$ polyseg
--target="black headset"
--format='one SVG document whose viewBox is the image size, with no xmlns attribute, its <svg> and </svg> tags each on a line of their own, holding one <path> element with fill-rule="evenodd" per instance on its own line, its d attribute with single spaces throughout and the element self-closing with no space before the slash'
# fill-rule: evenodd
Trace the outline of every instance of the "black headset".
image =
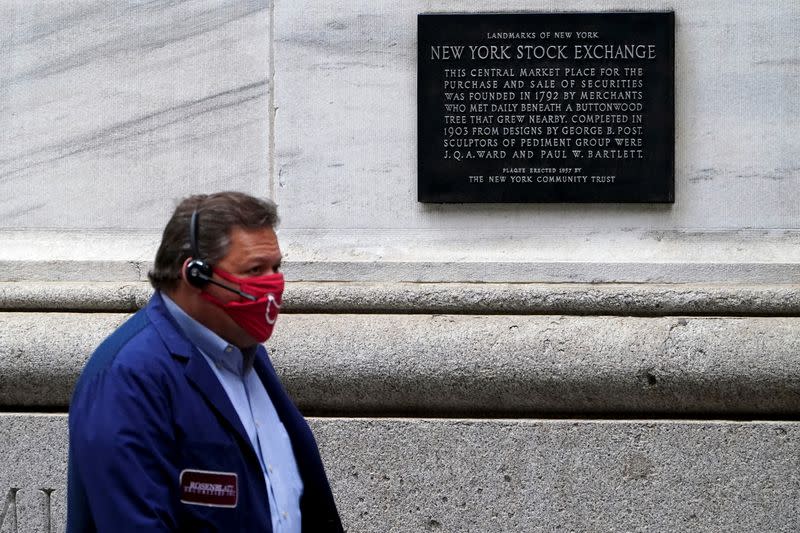
<svg viewBox="0 0 800 533">
<path fill-rule="evenodd" d="M 257 301 L 256 297 L 250 294 L 231 287 L 212 279 L 213 273 L 212 265 L 200 256 L 198 242 L 199 214 L 196 208 L 192 213 L 189 230 L 190 243 L 192 254 L 192 259 L 186 266 L 186 279 L 189 284 L 198 288 L 203 288 L 210 283 L 237 294 L 252 301 Z"/>
</svg>

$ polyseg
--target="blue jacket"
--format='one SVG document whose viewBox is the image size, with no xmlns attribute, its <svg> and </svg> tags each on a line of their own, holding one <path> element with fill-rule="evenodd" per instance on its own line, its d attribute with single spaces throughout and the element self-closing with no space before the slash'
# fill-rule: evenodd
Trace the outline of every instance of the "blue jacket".
<svg viewBox="0 0 800 533">
<path fill-rule="evenodd" d="M 158 291 L 144 309 L 140 310 L 103 342 L 88 361 L 77 384 L 70 407 L 69 424 L 68 507 L 67 532 L 220 531 L 271 532 L 270 512 L 262 468 L 231 402 L 202 354 L 186 339 L 166 309 Z M 342 527 L 313 434 L 280 383 L 263 347 L 259 347 L 254 365 L 290 437 L 304 486 L 301 507 L 303 532 L 341 532 Z M 196 491 L 201 505 L 186 496 L 188 479 L 211 481 L 213 485 L 196 485 L 192 487 L 220 487 L 213 482 L 223 480 L 227 491 L 221 500 L 215 500 L 214 491 Z"/>
</svg>

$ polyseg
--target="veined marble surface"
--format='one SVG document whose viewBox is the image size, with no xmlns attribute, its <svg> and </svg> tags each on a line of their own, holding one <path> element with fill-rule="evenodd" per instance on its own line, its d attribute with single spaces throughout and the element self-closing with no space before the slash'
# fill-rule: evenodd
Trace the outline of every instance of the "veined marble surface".
<svg viewBox="0 0 800 533">
<path fill-rule="evenodd" d="M 796 2 L 723 1 L 658 0 L 644 4 L 637 0 L 512 0 L 507 2 L 362 0 L 156 1 L 0 1 L 0 97 L 0 261 L 44 262 L 55 256 L 64 261 L 151 260 L 160 232 L 176 200 L 192 192 L 237 189 L 277 199 L 282 214 L 281 239 L 288 262 L 420 263 L 424 262 L 629 264 L 796 264 L 800 253 L 800 99 L 800 50 L 797 45 L 800 5 Z M 421 204 L 416 201 L 416 16 L 421 12 L 560 11 L 674 10 L 676 12 L 676 201 L 674 205 L 605 204 L 449 205 Z M 598 272 L 589 279 L 616 280 L 617 274 Z"/>
<path fill-rule="evenodd" d="M 800 49 L 797 45 L 800 10 L 799 2 L 655 0 L 516 0 L 504 2 L 437 0 L 347 0 L 276 0 L 275 5 L 275 100 L 279 110 L 275 123 L 277 192 L 280 203 L 300 207 L 283 215 L 284 229 L 337 228 L 352 232 L 380 229 L 416 232 L 457 230 L 469 238 L 475 231 L 492 233 L 509 248 L 515 248 L 508 235 L 551 234 L 551 249 L 559 249 L 559 236 L 581 235 L 601 245 L 595 233 L 646 235 L 654 231 L 700 232 L 745 229 L 800 229 L 800 102 L 796 95 L 800 80 Z M 676 200 L 674 205 L 596 204 L 456 205 L 418 204 L 416 198 L 417 14 L 428 12 L 492 12 L 627 11 L 673 10 L 676 15 Z M 387 248 L 397 245 L 394 235 L 380 240 Z M 410 247 L 418 238 L 405 239 Z"/>
<path fill-rule="evenodd" d="M 223 189 L 236 189 L 269 196 L 270 94 L 269 65 L 270 43 L 270 5 L 268 0 L 138 1 L 1 1 L 0 6 L 0 128 L 0 229 L 161 229 L 178 198 L 196 192 Z"/>
</svg>

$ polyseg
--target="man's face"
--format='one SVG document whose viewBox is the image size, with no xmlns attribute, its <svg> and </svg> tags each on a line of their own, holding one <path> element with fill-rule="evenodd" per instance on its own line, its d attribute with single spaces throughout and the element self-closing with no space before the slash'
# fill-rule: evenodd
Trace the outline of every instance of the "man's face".
<svg viewBox="0 0 800 533">
<path fill-rule="evenodd" d="M 242 278 L 268 275 L 279 272 L 282 257 L 276 234 L 272 228 L 250 229 L 234 227 L 230 234 L 230 245 L 227 255 L 213 266 Z M 209 304 L 206 325 L 226 340 L 241 348 L 255 345 L 256 341 L 238 325 L 219 307 Z M 244 299 L 234 293 L 209 283 L 204 290 L 218 299 L 225 302 Z M 214 275 L 215 280 L 238 289 L 239 287 Z"/>
</svg>

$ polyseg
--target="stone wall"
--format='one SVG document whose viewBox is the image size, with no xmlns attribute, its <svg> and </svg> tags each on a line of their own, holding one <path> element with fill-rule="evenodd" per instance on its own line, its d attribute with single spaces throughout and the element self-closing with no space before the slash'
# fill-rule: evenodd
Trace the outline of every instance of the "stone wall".
<svg viewBox="0 0 800 533">
<path fill-rule="evenodd" d="M 315 429 L 348 531 L 797 531 L 800 527 L 800 362 L 800 186 L 798 7 L 791 2 L 514 0 L 506 2 L 316 0 L 153 2 L 25 2 L 0 0 L 0 127 L 0 532 L 63 530 L 65 503 L 66 413 L 72 386 L 94 345 L 150 297 L 145 276 L 166 219 L 178 198 L 193 192 L 232 188 L 276 199 L 283 215 L 280 235 L 289 283 L 285 314 L 269 346 L 282 379 Z M 605 11 L 674 10 L 676 17 L 676 196 L 675 205 L 438 205 L 416 203 L 416 14 L 424 12 Z"/>
</svg>

